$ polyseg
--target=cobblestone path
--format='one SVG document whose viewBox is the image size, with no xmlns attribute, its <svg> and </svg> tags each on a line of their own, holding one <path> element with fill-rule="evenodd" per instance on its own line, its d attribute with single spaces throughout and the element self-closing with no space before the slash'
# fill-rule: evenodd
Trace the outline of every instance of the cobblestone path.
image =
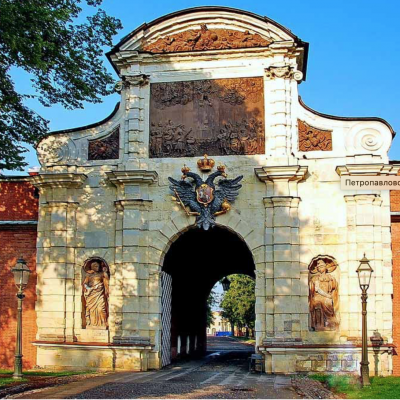
<svg viewBox="0 0 400 400">
<path fill-rule="evenodd" d="M 248 369 L 248 359 L 253 351 L 253 347 L 228 338 L 211 338 L 208 349 L 212 352 L 203 359 L 177 363 L 158 371 L 134 373 L 117 373 L 73 383 L 55 388 L 50 388 L 18 396 L 14 398 L 40 398 L 44 399 L 53 398 L 102 399 L 109 398 L 123 399 L 134 398 L 184 398 L 189 399 L 216 398 L 301 398 L 292 387 L 290 376 L 279 376 L 250 373 Z"/>
</svg>

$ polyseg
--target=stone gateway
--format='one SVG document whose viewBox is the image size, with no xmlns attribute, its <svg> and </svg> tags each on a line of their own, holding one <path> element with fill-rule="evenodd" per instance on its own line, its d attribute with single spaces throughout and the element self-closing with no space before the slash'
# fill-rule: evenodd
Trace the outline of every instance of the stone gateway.
<svg viewBox="0 0 400 400">
<path fill-rule="evenodd" d="M 36 147 L 42 170 L 30 180 L 40 190 L 37 250 L 37 365 L 43 367 L 147 371 L 162 368 L 176 358 L 206 352 L 206 300 L 213 285 L 228 274 L 244 273 L 256 280 L 256 351 L 264 356 L 266 373 L 359 371 L 361 354 L 361 302 L 356 270 L 364 252 L 374 270 L 368 300 L 368 337 L 372 339 L 369 349 L 372 374 L 392 374 L 393 333 L 392 296 L 393 290 L 389 192 L 369 189 L 361 192 L 340 190 L 340 176 L 392 176 L 398 173 L 400 167 L 389 163 L 388 152 L 394 133 L 390 125 L 383 119 L 336 117 L 319 113 L 302 103 L 297 86 L 306 79 L 308 44 L 274 21 L 248 12 L 222 7 L 199 7 L 173 13 L 143 25 L 128 35 L 106 55 L 121 79 L 116 87 L 122 98 L 111 115 L 97 124 L 52 133 Z"/>
</svg>

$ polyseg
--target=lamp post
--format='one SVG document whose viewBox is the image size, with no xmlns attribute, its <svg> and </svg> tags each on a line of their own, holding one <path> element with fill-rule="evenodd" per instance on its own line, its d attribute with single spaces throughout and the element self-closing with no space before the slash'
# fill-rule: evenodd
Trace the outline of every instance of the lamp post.
<svg viewBox="0 0 400 400">
<path fill-rule="evenodd" d="M 17 260 L 15 267 L 11 270 L 14 276 L 15 283 L 18 290 L 17 295 L 18 300 L 17 317 L 17 333 L 16 344 L 15 357 L 14 370 L 13 379 L 22 379 L 22 315 L 22 302 L 24 297 L 23 290 L 26 288 L 29 278 L 31 272 L 26 263 L 22 257 Z"/>
<path fill-rule="evenodd" d="M 362 386 L 370 386 L 369 371 L 368 351 L 367 342 L 368 341 L 367 334 L 367 291 L 369 287 L 370 283 L 371 277 L 373 270 L 370 265 L 368 260 L 365 256 L 360 260 L 360 264 L 356 271 L 358 275 L 359 283 L 362 293 L 361 297 L 362 301 L 362 348 L 361 373 L 361 382 Z"/>
<path fill-rule="evenodd" d="M 226 277 L 225 276 L 221 282 L 223 289 L 225 292 L 229 290 L 230 284 L 230 280 Z"/>
</svg>

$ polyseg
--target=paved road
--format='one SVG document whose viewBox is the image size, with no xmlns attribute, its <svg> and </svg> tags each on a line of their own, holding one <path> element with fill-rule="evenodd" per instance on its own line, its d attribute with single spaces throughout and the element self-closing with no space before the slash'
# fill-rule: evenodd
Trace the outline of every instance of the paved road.
<svg viewBox="0 0 400 400">
<path fill-rule="evenodd" d="M 134 398 L 184 398 L 188 399 L 221 398 L 300 398 L 291 387 L 291 377 L 260 374 L 251 374 L 248 370 L 248 358 L 253 350 L 252 346 L 241 343 L 228 338 L 212 338 L 209 347 L 212 351 L 207 357 L 198 360 L 176 363 L 160 371 L 133 373 L 116 373 L 93 378 L 82 382 L 76 382 L 55 388 L 44 389 L 33 393 L 18 396 L 14 398 L 39 398 L 43 399 L 56 398 L 100 399 L 111 398 L 123 399 Z"/>
</svg>

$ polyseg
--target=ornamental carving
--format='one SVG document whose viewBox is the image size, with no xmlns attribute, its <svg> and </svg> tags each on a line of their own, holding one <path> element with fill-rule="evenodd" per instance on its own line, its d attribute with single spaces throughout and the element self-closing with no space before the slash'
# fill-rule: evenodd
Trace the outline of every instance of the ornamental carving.
<svg viewBox="0 0 400 400">
<path fill-rule="evenodd" d="M 220 128 L 215 137 L 207 138 L 196 138 L 192 133 L 192 128 L 188 129 L 183 125 L 176 125 L 170 120 L 165 123 L 152 124 L 150 132 L 150 156 L 154 158 L 167 157 L 190 157 L 206 153 L 212 155 L 247 155 L 262 154 L 264 151 L 264 139 L 259 135 L 263 133 L 263 127 L 261 123 L 254 119 L 249 121 L 245 120 L 231 124 L 229 123 Z"/>
<path fill-rule="evenodd" d="M 200 228 L 206 230 L 215 226 L 215 217 L 227 213 L 231 208 L 231 203 L 233 203 L 238 195 L 242 186 L 239 182 L 243 179 L 243 175 L 239 176 L 234 179 L 226 179 L 225 166 L 219 165 L 217 171 L 209 175 L 205 181 L 197 173 L 192 173 L 188 167 L 184 166 L 182 169 L 183 175 L 179 181 L 171 177 L 168 178 L 171 184 L 170 189 L 174 195 L 173 200 L 177 202 L 183 209 L 187 215 L 192 215 L 196 216 L 196 220 L 195 224 Z M 217 182 L 213 182 L 219 177 L 224 177 Z M 185 180 L 190 177 L 190 181 Z"/>
<path fill-rule="evenodd" d="M 239 79 L 228 79 L 206 80 L 159 83 L 151 85 L 151 99 L 155 108 L 162 109 L 177 105 L 185 105 L 195 101 L 201 107 L 208 106 L 212 107 L 215 102 L 221 101 L 228 104 L 235 105 L 242 105 L 247 101 L 253 103 L 260 102 L 263 96 L 263 83 L 261 78 L 241 78 Z"/>
<path fill-rule="evenodd" d="M 83 279 L 82 284 L 83 302 L 83 306 L 86 328 L 99 329 L 104 329 L 108 328 L 109 302 L 109 284 L 110 274 L 108 266 L 106 262 L 100 258 L 92 258 L 87 260 L 83 268 Z"/>
<path fill-rule="evenodd" d="M 119 127 L 115 128 L 110 135 L 104 138 L 96 140 L 89 141 L 88 150 L 88 160 L 100 160 L 119 159 Z"/>
<path fill-rule="evenodd" d="M 339 284 L 333 273 L 338 267 L 336 260 L 332 257 L 328 256 L 318 256 L 313 259 L 309 266 L 309 297 L 310 327 L 312 331 L 328 331 L 337 330 L 339 325 L 338 313 L 339 301 Z"/>
<path fill-rule="evenodd" d="M 177 157 L 211 155 L 241 155 L 264 154 L 264 113 L 263 78 L 240 78 L 238 79 L 225 79 L 162 83 L 151 84 L 150 119 L 150 157 Z"/>
<path fill-rule="evenodd" d="M 315 128 L 300 120 L 298 120 L 299 151 L 307 152 L 310 151 L 332 151 L 332 131 Z"/>
<path fill-rule="evenodd" d="M 137 86 L 141 87 L 146 86 L 149 82 L 149 75 L 144 74 L 141 74 L 137 75 L 132 75 L 124 76 L 122 80 L 118 81 L 115 86 L 115 91 L 120 94 L 122 90 L 125 89 L 129 88 L 131 86 Z"/>
<path fill-rule="evenodd" d="M 44 166 L 57 164 L 68 163 L 70 160 L 75 158 L 77 152 L 75 143 L 66 135 L 62 134 L 55 134 L 57 135 L 52 135 L 45 138 L 40 142 L 37 148 L 37 153 L 40 164 Z"/>
<path fill-rule="evenodd" d="M 289 66 L 272 66 L 266 69 L 265 70 L 265 74 L 268 79 L 282 78 L 287 79 L 293 79 L 297 81 L 301 81 L 303 78 L 303 74 L 301 71 L 295 70 Z"/>
<path fill-rule="evenodd" d="M 195 30 L 189 30 L 161 38 L 154 42 L 144 45 L 143 50 L 152 53 L 169 53 L 190 51 L 235 49 L 246 48 L 268 47 L 272 42 L 272 39 L 266 39 L 255 33 L 250 33 L 247 29 L 245 32 L 226 29 L 215 29 L 209 30 L 205 24 L 201 24 L 201 29 Z"/>
</svg>

